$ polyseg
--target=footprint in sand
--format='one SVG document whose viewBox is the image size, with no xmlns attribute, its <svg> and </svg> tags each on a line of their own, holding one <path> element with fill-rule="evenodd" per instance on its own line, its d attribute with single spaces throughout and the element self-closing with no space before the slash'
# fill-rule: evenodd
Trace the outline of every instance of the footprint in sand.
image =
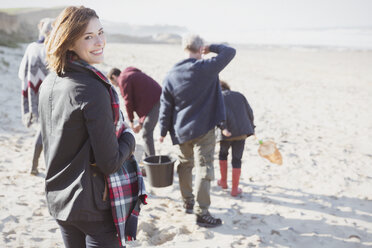
<svg viewBox="0 0 372 248">
<path fill-rule="evenodd" d="M 168 212 L 162 207 L 155 207 L 154 210 L 157 211 Z"/>
<path fill-rule="evenodd" d="M 245 230 L 249 228 L 252 224 L 252 222 L 250 220 L 246 219 L 236 219 L 234 220 L 233 221 L 233 225 L 238 227 L 239 230 Z"/>
<path fill-rule="evenodd" d="M 234 248 L 239 248 L 257 247 L 261 247 L 260 245 L 262 242 L 261 237 L 257 235 L 256 234 L 251 236 L 245 237 L 241 237 L 243 236 L 238 237 L 238 239 L 231 244 L 231 247 Z"/>
<path fill-rule="evenodd" d="M 243 248 L 248 247 L 247 244 L 249 242 L 246 242 L 246 238 L 244 237 L 239 237 L 241 238 L 237 238 L 239 239 L 234 241 L 231 243 L 231 248 Z"/>
<path fill-rule="evenodd" d="M 138 228 L 139 232 L 138 236 L 140 237 L 140 236 L 144 235 L 144 239 L 142 240 L 148 240 L 149 244 L 152 245 L 161 245 L 169 241 L 173 240 L 177 233 L 177 229 L 173 226 L 172 226 L 165 228 L 160 229 L 153 223 L 141 223 Z"/>
<path fill-rule="evenodd" d="M 0 144 L 2 144 L 2 142 L 8 141 L 10 139 L 8 137 L 4 136 L 0 136 L 0 142 L 1 142 Z"/>
<path fill-rule="evenodd" d="M 14 229 L 11 230 L 6 232 L 3 232 L 2 235 L 3 236 L 6 243 L 13 241 L 16 239 L 16 233 Z"/>
<path fill-rule="evenodd" d="M 29 204 L 25 202 L 16 202 L 17 205 L 24 206 L 28 206 Z"/>
<path fill-rule="evenodd" d="M 43 216 L 44 214 L 42 213 L 46 210 L 43 208 L 38 208 L 36 209 L 35 209 L 32 215 L 33 216 Z"/>
<path fill-rule="evenodd" d="M 52 228 L 48 230 L 48 231 L 52 233 L 57 233 L 55 232 L 59 229 L 57 228 Z"/>
<path fill-rule="evenodd" d="M 186 234 L 190 234 L 193 232 L 186 226 L 184 225 L 178 228 L 178 232 L 179 234 L 183 234 L 188 235 Z"/>
<path fill-rule="evenodd" d="M 153 218 L 151 219 L 154 220 L 158 220 L 161 218 L 158 216 L 153 214 L 149 214 L 149 217 Z"/>
<path fill-rule="evenodd" d="M 0 230 L 2 234 L 3 238 L 6 243 L 14 241 L 16 238 L 16 233 L 17 233 L 14 227 L 14 223 L 19 223 L 19 219 L 15 216 L 11 215 L 3 219 L 2 220 L 0 223 Z"/>
<path fill-rule="evenodd" d="M 14 145 L 15 149 L 13 149 L 17 152 L 23 151 L 21 152 L 23 152 L 24 143 L 24 139 L 25 138 L 22 137 L 18 138 L 16 141 L 15 139 L 15 143 Z"/>
<path fill-rule="evenodd" d="M 204 231 L 204 238 L 206 239 L 210 239 L 214 238 L 214 233 L 208 230 L 206 231 Z"/>
<path fill-rule="evenodd" d="M 16 222 L 14 223 L 19 223 L 19 221 L 17 217 L 12 215 L 10 215 L 8 216 L 1 221 L 1 224 L 9 222 L 13 223 Z"/>
<path fill-rule="evenodd" d="M 30 239 L 36 242 L 41 242 L 45 239 L 41 238 L 33 237 Z"/>
</svg>

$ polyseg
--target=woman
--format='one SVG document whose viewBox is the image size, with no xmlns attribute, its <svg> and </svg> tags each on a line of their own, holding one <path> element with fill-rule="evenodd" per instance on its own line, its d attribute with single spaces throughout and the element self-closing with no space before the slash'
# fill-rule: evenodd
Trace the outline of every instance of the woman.
<svg viewBox="0 0 372 248">
<path fill-rule="evenodd" d="M 116 130 L 119 123 L 117 102 L 113 101 L 113 91 L 107 79 L 91 65 L 103 62 L 104 56 L 105 38 L 102 26 L 94 10 L 82 7 L 68 7 L 58 16 L 46 44 L 47 60 L 50 73 L 43 83 L 41 89 L 39 103 L 41 126 L 47 171 L 46 176 L 46 193 L 49 211 L 59 224 L 63 238 L 66 247 L 120 247 L 110 208 L 110 202 L 106 196 L 105 177 L 112 173 L 116 172 L 131 155 L 135 147 L 134 135 L 130 132 L 123 132 Z M 117 139 L 116 132 L 121 133 Z"/>
<path fill-rule="evenodd" d="M 20 65 L 18 75 L 22 82 L 22 120 L 27 129 L 32 124 L 36 124 L 38 120 L 38 104 L 39 88 L 42 82 L 47 75 L 48 71 L 45 59 L 45 48 L 44 44 L 45 38 L 50 32 L 52 28 L 52 24 L 53 20 L 50 18 L 45 18 L 40 21 L 38 26 L 39 32 L 39 39 L 37 42 L 33 42 L 28 45 Z M 38 175 L 38 169 L 37 169 L 39 160 L 42 150 L 42 143 L 40 130 L 38 126 L 35 137 L 31 173 L 33 175 Z"/>
</svg>

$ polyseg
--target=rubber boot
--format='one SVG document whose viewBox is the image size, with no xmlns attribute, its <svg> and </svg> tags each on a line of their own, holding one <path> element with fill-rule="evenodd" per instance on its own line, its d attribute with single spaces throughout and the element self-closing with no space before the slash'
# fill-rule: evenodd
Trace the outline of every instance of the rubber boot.
<svg viewBox="0 0 372 248">
<path fill-rule="evenodd" d="M 219 160 L 220 170 L 221 175 L 221 179 L 217 181 L 218 184 L 221 188 L 226 189 L 228 188 L 227 183 L 227 160 Z"/>
<path fill-rule="evenodd" d="M 232 171 L 232 187 L 231 194 L 232 196 L 236 196 L 242 193 L 242 190 L 239 188 L 238 188 L 241 172 L 241 168 L 233 168 Z"/>
<path fill-rule="evenodd" d="M 42 145 L 36 144 L 34 148 L 34 152 L 32 164 L 31 174 L 33 175 L 37 175 L 38 173 L 38 169 L 37 169 L 40 156 L 40 155 L 42 151 L 42 147 L 43 149 Z"/>
</svg>

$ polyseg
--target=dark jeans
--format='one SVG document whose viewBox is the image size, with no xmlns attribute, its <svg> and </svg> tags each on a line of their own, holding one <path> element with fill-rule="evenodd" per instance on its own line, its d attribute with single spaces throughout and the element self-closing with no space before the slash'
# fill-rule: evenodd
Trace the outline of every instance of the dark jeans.
<svg viewBox="0 0 372 248">
<path fill-rule="evenodd" d="M 160 102 L 159 102 L 155 104 L 151 110 L 147 115 L 143 124 L 142 138 L 143 138 L 144 143 L 145 157 L 155 155 L 155 151 L 153 135 L 154 130 L 156 125 L 158 121 L 159 112 Z"/>
<path fill-rule="evenodd" d="M 232 167 L 235 168 L 241 168 L 241 159 L 243 154 L 245 143 L 245 139 L 241 139 L 243 140 L 225 141 L 221 141 L 220 143 L 219 160 L 227 160 L 227 159 L 229 152 L 228 153 L 230 146 L 232 149 Z"/>
<path fill-rule="evenodd" d="M 119 243 L 115 226 L 113 220 L 99 221 L 95 222 L 81 221 L 63 221 L 57 220 L 61 231 L 64 242 L 66 248 L 119 248 L 121 247 Z"/>
</svg>

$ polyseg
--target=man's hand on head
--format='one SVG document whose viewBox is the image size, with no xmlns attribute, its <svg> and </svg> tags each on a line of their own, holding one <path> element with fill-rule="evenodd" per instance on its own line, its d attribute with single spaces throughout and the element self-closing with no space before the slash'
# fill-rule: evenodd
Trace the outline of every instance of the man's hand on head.
<svg viewBox="0 0 372 248">
<path fill-rule="evenodd" d="M 208 44 L 206 47 L 205 45 L 202 49 L 202 54 L 208 54 L 210 52 Z"/>
</svg>

